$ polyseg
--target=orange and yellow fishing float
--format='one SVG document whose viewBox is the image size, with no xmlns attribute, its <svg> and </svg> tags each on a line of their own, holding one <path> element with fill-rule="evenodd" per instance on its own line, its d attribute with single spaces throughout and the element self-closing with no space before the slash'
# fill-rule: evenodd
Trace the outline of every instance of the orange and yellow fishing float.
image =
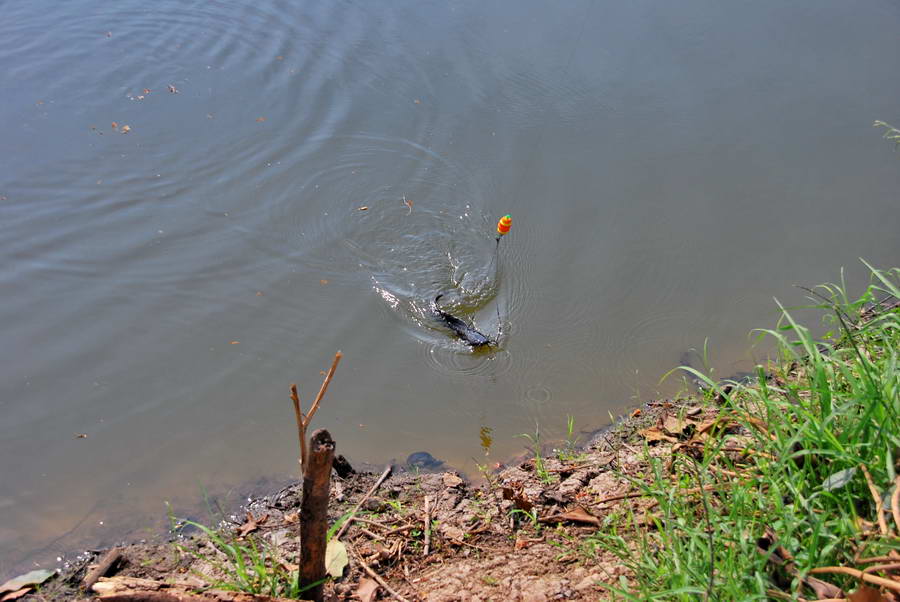
<svg viewBox="0 0 900 602">
<path fill-rule="evenodd" d="M 511 215 L 507 214 L 499 219 L 497 226 L 497 241 L 499 242 L 500 238 L 510 232 L 512 221 Z"/>
</svg>

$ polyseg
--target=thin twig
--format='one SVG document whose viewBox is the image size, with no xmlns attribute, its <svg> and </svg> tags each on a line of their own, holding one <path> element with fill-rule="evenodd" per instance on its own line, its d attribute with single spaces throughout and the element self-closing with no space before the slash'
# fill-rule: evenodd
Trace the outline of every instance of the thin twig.
<svg viewBox="0 0 900 602">
<path fill-rule="evenodd" d="M 380 586 L 384 588 L 386 592 L 402 602 L 408 602 L 406 599 L 394 590 L 373 570 L 369 567 L 355 549 L 351 547 L 349 547 L 354 558 L 360 565 L 367 574 L 378 582 Z"/>
<path fill-rule="evenodd" d="M 821 574 L 836 573 L 843 574 L 875 584 L 900 593 L 900 582 L 872 575 L 856 569 L 848 567 L 831 566 L 829 567 L 821 567 L 810 570 L 808 574 Z"/>
<path fill-rule="evenodd" d="M 395 528 L 391 530 L 384 534 L 386 536 L 397 534 L 414 529 L 415 525 L 408 524 L 403 526 Z"/>
<path fill-rule="evenodd" d="M 877 563 L 890 562 L 894 562 L 898 560 L 896 557 L 890 556 L 881 556 L 879 557 L 875 557 L 855 559 L 855 562 L 859 564 Z"/>
<path fill-rule="evenodd" d="M 301 404 L 296 384 L 290 385 L 291 399 L 293 404 L 297 425 L 301 456 L 300 460 L 301 468 L 301 474 L 306 473 L 307 463 L 307 452 L 306 433 L 313 417 L 319 406 L 320 402 L 324 395 L 333 376 L 337 366 L 342 356 L 341 352 L 337 350 L 332 364 L 324 379 L 319 391 L 308 413 L 304 416 L 301 410 Z"/>
<path fill-rule="evenodd" d="M 425 524 L 424 535 L 425 538 L 424 543 L 423 555 L 427 557 L 430 553 L 431 535 L 431 512 L 430 499 L 428 495 L 424 495 L 424 508 L 425 516 L 424 520 Z"/>
<path fill-rule="evenodd" d="M 874 500 L 879 527 L 882 535 L 887 536 L 889 532 L 883 513 L 882 496 L 876 487 L 872 478 L 865 464 L 860 464 L 860 467 L 864 474 L 871 494 Z"/>
<path fill-rule="evenodd" d="M 324 379 L 319 391 L 309 411 L 304 419 L 304 426 L 308 427 L 310 422 L 318 408 L 320 402 L 323 397 L 334 374 L 337 366 L 342 357 L 342 353 L 337 350 L 332 364 Z"/>
<path fill-rule="evenodd" d="M 297 427 L 300 449 L 300 454 L 301 476 L 305 471 L 305 464 L 307 456 L 306 437 L 306 430 L 301 409 L 301 404 L 296 384 L 291 384 L 290 389 Z"/>
<path fill-rule="evenodd" d="M 900 482 L 900 476 L 895 478 L 895 484 L 894 491 L 891 497 L 891 510 L 895 525 L 895 530 L 900 534 L 900 506 Z"/>
<path fill-rule="evenodd" d="M 380 541 L 385 541 L 384 538 L 363 527 L 358 527 L 359 530 L 371 538 Z"/>
<path fill-rule="evenodd" d="M 351 520 L 365 502 L 377 489 L 388 476 L 392 469 L 392 465 L 388 464 L 380 477 L 365 495 L 358 503 L 351 512 L 348 518 L 337 533 L 334 538 L 339 540 L 351 523 Z"/>
<path fill-rule="evenodd" d="M 362 517 L 354 516 L 347 520 L 352 520 L 356 522 L 372 525 L 380 528 L 387 529 L 392 529 L 392 526 L 381 522 L 363 518 Z M 392 522 L 397 523 L 397 519 Z"/>
<path fill-rule="evenodd" d="M 883 564 L 879 564 L 870 566 L 863 570 L 864 573 L 868 573 L 876 571 L 895 571 L 900 568 L 900 563 L 894 562 L 895 563 Z"/>
</svg>

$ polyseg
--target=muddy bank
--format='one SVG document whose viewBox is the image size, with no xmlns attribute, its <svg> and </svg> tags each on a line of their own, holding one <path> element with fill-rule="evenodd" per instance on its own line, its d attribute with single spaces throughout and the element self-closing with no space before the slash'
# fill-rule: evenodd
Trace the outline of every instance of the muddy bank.
<svg viewBox="0 0 900 602">
<path fill-rule="evenodd" d="M 654 453 L 663 454 L 678 438 L 697 430 L 717 410 L 683 401 L 650 402 L 612 427 L 595 434 L 586 446 L 561 445 L 493 470 L 487 466 L 477 482 L 429 457 L 414 455 L 406 465 L 394 468 L 341 535 L 350 556 L 339 577 L 326 585 L 327 596 L 335 600 L 359 599 L 374 587 L 380 597 L 436 601 L 489 599 L 532 600 L 596 600 L 609 585 L 629 576 L 617 559 L 582 550 L 580 541 L 598 529 L 605 515 L 627 508 L 628 512 L 643 512 L 641 498 L 627 496 L 632 487 L 623 475 L 639 473 L 644 460 L 642 444 L 651 425 L 668 425 L 669 429 L 654 440 Z M 228 557 L 210 535 L 184 523 L 169 540 L 118 547 L 120 555 L 106 573 L 112 580 L 143 579 L 199 591 L 228 582 Z M 256 499 L 215 527 L 225 540 L 272 551 L 269 562 L 289 572 L 295 569 L 298 557 L 300 486 L 298 482 Z M 90 595 L 79 588 L 88 573 L 104 557 L 105 551 L 87 552 L 68 562 L 61 573 L 44 584 L 39 595 L 44 600 L 68 600 L 111 591 L 105 577 Z M 334 473 L 329 510 L 331 523 L 338 524 L 374 484 L 382 471 L 361 471 L 341 477 Z M 385 581 L 383 586 L 371 578 L 373 572 Z M 27 594 L 24 599 L 39 599 L 37 594 Z"/>
</svg>

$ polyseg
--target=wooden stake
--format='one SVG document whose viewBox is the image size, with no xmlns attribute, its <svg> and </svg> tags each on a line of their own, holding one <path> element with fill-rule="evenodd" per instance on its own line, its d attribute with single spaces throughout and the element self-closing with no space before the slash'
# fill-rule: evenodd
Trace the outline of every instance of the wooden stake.
<svg viewBox="0 0 900 602">
<path fill-rule="evenodd" d="M 317 429 L 310 438 L 309 456 L 304 470 L 300 516 L 301 549 L 300 578 L 301 585 L 306 586 L 315 584 L 303 594 L 316 602 L 323 601 L 323 585 L 326 575 L 325 558 L 328 523 L 327 511 L 330 485 L 330 478 L 336 443 L 326 429 Z"/>
</svg>

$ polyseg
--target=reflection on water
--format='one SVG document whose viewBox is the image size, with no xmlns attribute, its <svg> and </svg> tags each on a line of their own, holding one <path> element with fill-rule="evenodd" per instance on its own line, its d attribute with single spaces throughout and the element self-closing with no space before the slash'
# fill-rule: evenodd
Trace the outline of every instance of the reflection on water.
<svg viewBox="0 0 900 602">
<path fill-rule="evenodd" d="M 636 400 L 678 388 L 657 378 L 708 337 L 714 366 L 724 374 L 748 367 L 746 332 L 774 320 L 773 294 L 789 304 L 802 298 L 790 285 L 831 280 L 843 264 L 853 284 L 859 255 L 878 265 L 896 264 L 898 162 L 870 125 L 874 118 L 896 123 L 900 83 L 881 77 L 900 62 L 900 10 L 888 0 L 853 7 L 840 2 L 728 4 L 694 1 L 667 5 L 584 0 L 563 5 L 532 2 L 375 3 L 310 1 L 106 3 L 37 1 L 0 3 L 0 115 L 7 126 L 0 140 L 0 320 L 0 575 L 51 562 L 63 551 L 144 535 L 162 524 L 166 499 L 181 513 L 203 517 L 203 492 L 228 504 L 297 470 L 286 385 L 296 380 L 307 398 L 337 348 L 346 355 L 317 418 L 351 460 L 378 463 L 422 452 L 472 472 L 475 455 L 501 461 L 523 448 L 516 435 L 536 428 L 547 441 L 563 436 L 569 414 L 580 429 L 592 429 Z M 432 302 L 439 293 L 446 308 L 486 333 L 503 332 L 499 348 L 474 353 L 433 319 Z M 507 212 L 516 222 L 495 256 L 494 225 Z"/>
</svg>

